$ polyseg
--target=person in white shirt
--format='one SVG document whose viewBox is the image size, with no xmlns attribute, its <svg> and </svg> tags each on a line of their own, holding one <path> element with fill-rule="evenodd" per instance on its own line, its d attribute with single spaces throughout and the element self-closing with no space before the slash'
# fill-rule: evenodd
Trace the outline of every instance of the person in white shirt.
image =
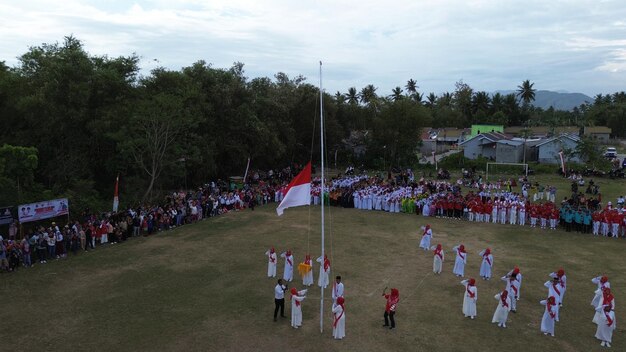
<svg viewBox="0 0 626 352">
<path fill-rule="evenodd" d="M 508 314 L 511 309 L 511 299 L 507 290 L 505 290 L 497 294 L 493 297 L 498 301 L 498 305 L 492 319 L 492 323 L 498 323 L 498 326 L 501 327 L 506 328 L 506 324 L 508 316 Z"/>
<path fill-rule="evenodd" d="M 301 305 L 303 300 L 306 298 L 307 289 L 299 291 L 295 288 L 291 288 L 291 298 L 292 302 L 291 319 L 291 326 L 296 329 L 302 325 L 302 309 Z"/>
<path fill-rule="evenodd" d="M 566 286 L 567 279 L 565 273 L 565 271 L 561 268 L 556 272 L 552 272 L 549 276 L 555 279 L 558 279 L 560 297 L 558 297 L 558 303 L 561 308 L 563 305 L 563 301 L 565 292 L 567 287 Z"/>
<path fill-rule="evenodd" d="M 341 281 L 341 276 L 336 276 L 336 280 L 334 284 L 333 285 L 332 295 L 333 303 L 336 303 L 338 298 L 344 296 L 344 285 Z"/>
<path fill-rule="evenodd" d="M 339 297 L 336 303 L 333 304 L 332 313 L 333 311 L 333 338 L 338 339 L 342 339 L 345 335 L 345 302 L 344 297 Z"/>
<path fill-rule="evenodd" d="M 265 252 L 266 257 L 267 255 L 268 257 L 268 268 L 267 272 L 268 278 L 272 278 L 276 276 L 277 258 L 274 247 Z"/>
<path fill-rule="evenodd" d="M 275 293 L 275 302 L 274 321 L 277 321 L 277 315 L 280 308 L 281 316 L 281 317 L 285 318 L 284 311 L 284 294 L 287 289 L 287 286 L 283 284 L 283 280 L 282 279 L 278 279 L 277 284 L 274 289 Z"/>
</svg>

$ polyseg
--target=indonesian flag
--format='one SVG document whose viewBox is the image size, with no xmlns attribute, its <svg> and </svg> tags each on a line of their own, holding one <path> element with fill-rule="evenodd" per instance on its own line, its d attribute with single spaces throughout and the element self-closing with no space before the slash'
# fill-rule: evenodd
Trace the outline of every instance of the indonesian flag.
<svg viewBox="0 0 626 352">
<path fill-rule="evenodd" d="M 114 191 L 113 210 L 111 211 L 116 212 L 118 211 L 119 201 L 118 193 L 119 179 L 119 174 L 116 179 Z"/>
<path fill-rule="evenodd" d="M 304 168 L 288 185 L 283 199 L 276 210 L 279 216 L 283 214 L 284 209 L 304 205 L 309 205 L 310 203 L 311 161 Z"/>
</svg>

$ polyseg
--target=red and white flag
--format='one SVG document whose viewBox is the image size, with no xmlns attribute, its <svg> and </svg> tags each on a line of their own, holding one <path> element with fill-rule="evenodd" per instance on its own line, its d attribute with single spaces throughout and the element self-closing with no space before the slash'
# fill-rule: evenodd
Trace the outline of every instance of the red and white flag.
<svg viewBox="0 0 626 352">
<path fill-rule="evenodd" d="M 283 214 L 284 209 L 304 205 L 309 205 L 311 200 L 310 190 L 311 188 L 311 161 L 304 168 L 289 184 L 286 189 L 286 192 L 283 199 L 276 210 L 279 216 Z"/>
<path fill-rule="evenodd" d="M 119 201 L 118 191 L 119 183 L 119 174 L 116 179 L 115 187 L 114 192 L 113 208 L 112 210 L 113 212 L 117 212 L 118 211 Z"/>
</svg>

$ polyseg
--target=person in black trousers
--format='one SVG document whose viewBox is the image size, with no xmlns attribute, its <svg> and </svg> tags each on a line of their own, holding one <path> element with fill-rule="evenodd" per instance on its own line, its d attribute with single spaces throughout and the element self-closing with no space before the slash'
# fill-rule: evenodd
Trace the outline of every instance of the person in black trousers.
<svg viewBox="0 0 626 352">
<path fill-rule="evenodd" d="M 280 307 L 281 317 L 285 319 L 284 310 L 284 305 L 285 301 L 284 296 L 285 292 L 287 289 L 287 285 L 284 285 L 282 279 L 278 279 L 277 284 L 275 287 L 275 304 L 274 317 L 274 321 L 277 321 L 277 315 Z"/>
</svg>

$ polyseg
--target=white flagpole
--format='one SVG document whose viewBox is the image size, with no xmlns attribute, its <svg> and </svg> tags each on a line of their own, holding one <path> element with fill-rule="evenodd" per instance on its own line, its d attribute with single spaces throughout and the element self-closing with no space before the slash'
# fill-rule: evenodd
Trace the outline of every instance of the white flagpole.
<svg viewBox="0 0 626 352">
<path fill-rule="evenodd" d="M 325 183 L 324 176 L 325 169 L 324 160 L 324 131 L 323 108 L 323 101 L 322 78 L 322 63 L 320 60 L 320 85 L 319 89 L 320 93 L 320 144 L 321 156 L 320 154 L 321 162 L 321 191 L 322 195 L 321 210 L 321 256 L 323 262 L 324 256 L 324 205 L 325 201 L 324 194 L 324 187 Z M 324 308 L 324 288 L 322 285 L 321 289 L 320 308 L 320 333 L 324 332 L 323 331 Z"/>
<path fill-rule="evenodd" d="M 250 156 L 247 161 L 247 164 L 243 180 L 244 185 L 245 184 L 249 168 L 250 162 Z"/>
</svg>

